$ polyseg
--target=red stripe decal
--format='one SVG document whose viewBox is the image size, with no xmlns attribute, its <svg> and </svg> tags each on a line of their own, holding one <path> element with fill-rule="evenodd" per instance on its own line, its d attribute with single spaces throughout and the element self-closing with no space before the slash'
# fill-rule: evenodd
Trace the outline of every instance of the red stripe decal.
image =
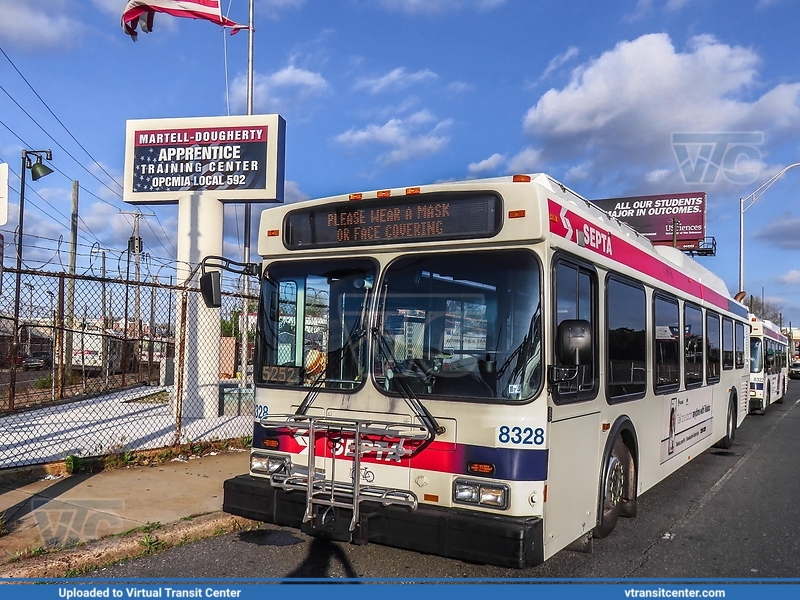
<svg viewBox="0 0 800 600">
<path fill-rule="evenodd" d="M 676 288 L 686 293 L 702 299 L 724 310 L 729 311 L 728 298 L 695 280 L 683 274 L 660 259 L 648 253 L 607 230 L 599 228 L 591 222 L 548 198 L 549 224 L 551 233 L 577 244 L 579 239 L 583 240 L 582 246 L 594 252 Z"/>
</svg>

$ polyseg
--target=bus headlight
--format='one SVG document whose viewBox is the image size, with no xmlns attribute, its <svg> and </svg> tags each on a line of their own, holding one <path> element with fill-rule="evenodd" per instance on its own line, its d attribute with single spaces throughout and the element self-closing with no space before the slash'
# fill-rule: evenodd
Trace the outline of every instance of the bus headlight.
<svg viewBox="0 0 800 600">
<path fill-rule="evenodd" d="M 481 482 L 459 479 L 454 482 L 453 491 L 453 503 L 479 505 L 494 508 L 504 509 L 508 508 L 509 500 L 509 489 L 507 485 L 502 484 Z"/>
<path fill-rule="evenodd" d="M 250 471 L 260 473 L 271 475 L 280 472 L 288 473 L 291 465 L 290 457 L 278 455 L 268 455 L 252 454 L 250 458 Z"/>
</svg>

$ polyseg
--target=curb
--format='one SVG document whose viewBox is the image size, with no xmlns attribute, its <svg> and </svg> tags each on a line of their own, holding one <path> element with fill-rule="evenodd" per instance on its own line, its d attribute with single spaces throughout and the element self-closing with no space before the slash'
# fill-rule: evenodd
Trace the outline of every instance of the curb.
<svg viewBox="0 0 800 600">
<path fill-rule="evenodd" d="M 259 522 L 230 515 L 219 511 L 188 520 L 170 524 L 149 534 L 134 532 L 122 537 L 111 536 L 74 548 L 49 553 L 39 556 L 22 559 L 18 562 L 0 565 L 0 579 L 31 578 L 48 578 L 74 576 L 92 571 L 98 567 L 147 554 L 147 549 L 142 543 L 146 534 L 159 545 L 159 551 L 172 547 L 238 530 L 254 529 L 259 526 Z"/>
</svg>

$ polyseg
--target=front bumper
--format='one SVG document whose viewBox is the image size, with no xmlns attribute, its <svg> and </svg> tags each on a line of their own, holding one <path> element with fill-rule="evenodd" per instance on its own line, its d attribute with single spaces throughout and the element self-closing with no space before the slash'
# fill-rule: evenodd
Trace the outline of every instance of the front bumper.
<svg viewBox="0 0 800 600">
<path fill-rule="evenodd" d="M 518 518 L 455 509 L 421 506 L 414 510 L 399 506 L 387 506 L 371 502 L 362 502 L 359 522 L 354 532 L 348 530 L 352 515 L 352 510 L 339 508 L 331 509 L 334 518 L 327 518 L 323 528 L 320 523 L 303 523 L 306 501 L 305 494 L 274 488 L 268 480 L 247 475 L 241 475 L 224 481 L 223 510 L 227 513 L 251 519 L 299 529 L 308 534 L 357 543 L 374 543 L 476 563 L 492 564 L 512 568 L 527 568 L 543 563 L 543 526 L 541 518 Z"/>
</svg>

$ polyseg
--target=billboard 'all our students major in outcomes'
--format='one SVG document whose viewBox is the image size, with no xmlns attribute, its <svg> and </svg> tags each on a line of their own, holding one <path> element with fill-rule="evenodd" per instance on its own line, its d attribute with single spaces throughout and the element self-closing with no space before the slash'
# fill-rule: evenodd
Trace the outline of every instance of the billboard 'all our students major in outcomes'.
<svg viewBox="0 0 800 600">
<path fill-rule="evenodd" d="M 705 238 L 706 196 L 705 192 L 691 192 L 687 193 L 627 197 L 592 200 L 591 202 L 621 221 L 626 223 L 655 244 L 672 244 L 674 240 L 679 248 L 687 250 L 698 248 L 701 242 Z"/>
</svg>

